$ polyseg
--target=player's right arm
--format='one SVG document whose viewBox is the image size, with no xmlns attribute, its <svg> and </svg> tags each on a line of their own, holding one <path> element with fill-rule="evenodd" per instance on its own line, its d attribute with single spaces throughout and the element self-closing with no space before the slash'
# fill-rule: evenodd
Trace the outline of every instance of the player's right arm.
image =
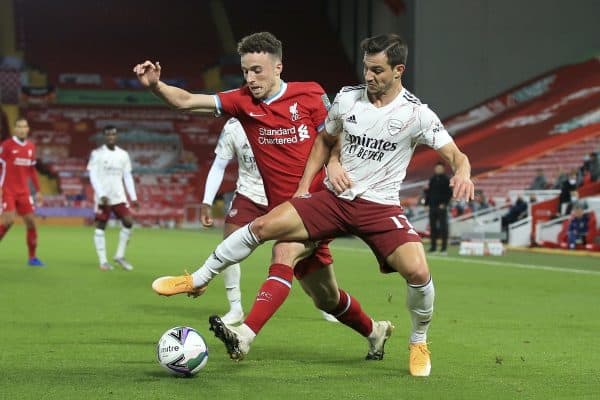
<svg viewBox="0 0 600 400">
<path fill-rule="evenodd" d="M 165 103 L 174 108 L 181 111 L 188 111 L 206 114 L 214 114 L 217 110 L 215 99 L 212 95 L 200 94 L 194 94 L 180 88 L 166 84 L 160 80 L 161 67 L 158 62 L 154 63 L 146 61 L 137 65 L 132 69 L 136 74 L 138 79 L 143 86 L 151 90 L 153 94 L 162 99 Z"/>
<path fill-rule="evenodd" d="M 212 205 L 223 180 L 226 167 L 236 154 L 235 146 L 233 136 L 238 128 L 242 129 L 237 120 L 231 117 L 225 124 L 219 138 L 215 151 L 216 157 L 212 164 L 208 174 L 205 186 L 204 196 L 201 207 L 201 214 L 200 218 L 203 226 L 208 227 L 213 226 L 212 212 Z"/>
<path fill-rule="evenodd" d="M 209 171 L 205 185 L 205 189 L 204 196 L 201 207 L 201 222 L 203 226 L 208 227 L 213 226 L 213 221 L 211 213 L 212 204 L 219 188 L 223 180 L 225 170 L 230 160 L 222 159 L 217 156 L 213 162 Z"/>
<path fill-rule="evenodd" d="M 97 166 L 98 162 L 98 157 L 97 150 L 93 150 L 91 154 L 90 159 L 88 163 L 87 168 L 89 175 L 90 182 L 94 191 L 96 195 L 100 200 L 103 205 L 107 204 L 108 200 L 103 191 L 100 183 L 100 179 L 98 175 L 98 170 Z"/>
<path fill-rule="evenodd" d="M 336 145 L 339 139 L 339 135 L 330 135 L 324 128 L 315 140 L 305 167 L 303 175 L 298 185 L 298 187 L 294 197 L 308 193 L 315 176 L 320 171 L 330 158 L 331 152 Z"/>
</svg>

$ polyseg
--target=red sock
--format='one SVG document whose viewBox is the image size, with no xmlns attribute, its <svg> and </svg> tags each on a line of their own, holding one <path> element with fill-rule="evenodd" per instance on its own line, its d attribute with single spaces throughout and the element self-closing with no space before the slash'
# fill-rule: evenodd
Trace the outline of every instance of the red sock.
<svg viewBox="0 0 600 400">
<path fill-rule="evenodd" d="M 339 289 L 340 299 L 336 308 L 329 313 L 334 315 L 339 321 L 355 330 L 365 337 L 369 336 L 372 331 L 372 319 L 364 313 L 359 302 L 353 297 L 341 289 Z"/>
<path fill-rule="evenodd" d="M 35 228 L 31 229 L 27 229 L 27 245 L 30 259 L 35 257 L 36 255 L 37 239 L 37 232 Z"/>
<path fill-rule="evenodd" d="M 253 306 L 244 322 L 256 335 L 286 299 L 291 289 L 293 274 L 293 270 L 290 266 L 283 264 L 272 264 L 269 269 L 269 275 L 267 279 L 260 288 Z"/>
<path fill-rule="evenodd" d="M 0 240 L 1 240 L 9 229 L 11 227 L 9 226 L 11 225 L 7 226 L 3 224 L 0 224 Z"/>
</svg>

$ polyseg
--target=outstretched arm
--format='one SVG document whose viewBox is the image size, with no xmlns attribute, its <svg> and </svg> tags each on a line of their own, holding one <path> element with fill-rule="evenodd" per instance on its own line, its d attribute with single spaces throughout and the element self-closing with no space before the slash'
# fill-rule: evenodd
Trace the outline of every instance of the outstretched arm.
<svg viewBox="0 0 600 400">
<path fill-rule="evenodd" d="M 453 141 L 448 143 L 437 150 L 440 155 L 449 163 L 455 173 L 450 180 L 450 185 L 453 189 L 453 197 L 457 199 L 463 199 L 467 201 L 474 199 L 474 185 L 471 179 L 471 171 L 469 159 L 465 154 L 461 152 Z"/>
<path fill-rule="evenodd" d="M 327 133 L 327 130 L 323 129 L 316 139 L 306 164 L 303 175 L 298 185 L 298 188 L 295 195 L 296 196 L 308 193 L 312 182 L 317 173 L 321 170 L 328 160 L 329 160 L 332 148 L 336 145 L 339 135 L 334 136 Z"/>
<path fill-rule="evenodd" d="M 154 63 L 146 61 L 136 65 L 133 69 L 142 85 L 150 90 L 167 104 L 172 107 L 182 111 L 191 111 L 199 113 L 214 114 L 216 110 L 215 98 L 211 95 L 199 94 L 194 94 L 180 88 L 166 84 L 160 80 L 161 67 L 158 62 Z"/>
</svg>

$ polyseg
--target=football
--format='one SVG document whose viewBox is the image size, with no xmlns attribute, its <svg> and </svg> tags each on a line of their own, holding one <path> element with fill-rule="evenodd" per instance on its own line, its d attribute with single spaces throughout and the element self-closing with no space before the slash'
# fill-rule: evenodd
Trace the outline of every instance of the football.
<svg viewBox="0 0 600 400">
<path fill-rule="evenodd" d="M 175 327 L 166 331 L 161 337 L 157 345 L 157 357 L 159 364 L 173 375 L 188 377 L 195 375 L 204 368 L 208 360 L 208 349 L 205 341 L 201 334 L 194 329 L 189 327 Z"/>
</svg>

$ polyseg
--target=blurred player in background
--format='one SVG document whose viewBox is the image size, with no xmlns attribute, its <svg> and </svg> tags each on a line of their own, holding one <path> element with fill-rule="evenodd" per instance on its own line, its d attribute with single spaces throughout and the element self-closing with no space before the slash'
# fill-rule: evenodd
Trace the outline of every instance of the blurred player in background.
<svg viewBox="0 0 600 400">
<path fill-rule="evenodd" d="M 148 60 L 133 67 L 141 83 L 168 104 L 177 109 L 208 114 L 228 114 L 237 118 L 243 127 L 253 151 L 262 180 L 270 209 L 294 196 L 318 131 L 325 121 L 329 101 L 321 86 L 314 82 L 284 82 L 280 76 L 282 67 L 282 43 L 267 31 L 246 36 L 238 44 L 238 52 L 241 57 L 241 66 L 246 85 L 241 88 L 212 95 L 194 94 L 160 81 L 161 66 Z M 385 341 L 391 334 L 393 327 L 389 321 L 374 321 L 364 313 L 358 301 L 337 286 L 327 240 L 319 244 L 286 242 L 275 244 L 268 278 L 260 288 L 252 309 L 239 329 L 248 337 L 253 339 L 289 295 L 294 274 L 318 308 L 333 315 L 341 322 L 355 330 L 367 339 L 369 347 L 367 359 L 383 359 Z M 240 258 L 236 248 L 213 253 L 214 268 L 205 268 L 184 276 L 160 278 L 153 283 L 153 289 L 164 296 L 182 293 L 196 295 L 202 292 L 200 283 L 212 279 L 231 259 Z M 210 317 L 211 328 L 220 339 L 224 341 L 225 325 L 218 316 Z M 250 339 L 244 349 L 228 348 L 231 359 L 241 359 L 249 350 Z M 323 169 L 313 181 L 313 189 L 321 188 L 324 173 Z M 229 236 L 237 235 L 239 230 Z"/>
<path fill-rule="evenodd" d="M 126 247 L 130 238 L 133 221 L 125 193 L 125 187 L 135 209 L 139 207 L 133 177 L 131 173 L 132 168 L 130 158 L 127 152 L 116 145 L 117 139 L 117 128 L 108 124 L 103 130 L 105 144 L 92 151 L 87 168 L 95 196 L 95 227 L 94 242 L 99 261 L 99 269 L 104 270 L 112 270 L 113 266 L 108 262 L 106 251 L 105 228 L 112 211 L 121 222 L 122 226 L 120 231 L 118 245 L 114 261 L 128 272 L 134 268 L 125 258 Z"/>
<path fill-rule="evenodd" d="M 16 215 L 22 216 L 26 226 L 26 239 L 28 250 L 28 265 L 36 267 L 44 266 L 43 262 L 36 256 L 37 240 L 37 231 L 34 216 L 34 203 L 30 193 L 29 182 L 33 184 L 35 191 L 35 197 L 38 204 L 42 202 L 42 195 L 40 191 L 39 179 L 35 168 L 36 160 L 36 145 L 27 139 L 30 129 L 26 118 L 18 118 L 15 122 L 13 137 L 6 140 L 0 144 L 0 202 L 1 206 L 0 225 L 0 241 L 14 223 Z"/>
<path fill-rule="evenodd" d="M 236 118 L 230 118 L 224 126 L 215 150 L 216 157 L 207 176 L 205 187 L 204 197 L 201 208 L 201 222 L 206 228 L 213 225 L 211 209 L 215 197 L 222 182 L 225 170 L 230 161 L 237 157 L 238 167 L 238 175 L 236 191 L 227 215 L 225 221 L 223 236 L 225 238 L 238 229 L 259 216 L 266 214 L 268 201 L 264 192 L 262 179 L 258 171 L 254 157 L 242 126 Z M 222 272 L 227 296 L 231 309 L 221 317 L 222 321 L 227 324 L 237 324 L 241 322 L 244 316 L 241 299 L 240 279 L 241 275 L 239 263 L 230 266 Z"/>
</svg>

